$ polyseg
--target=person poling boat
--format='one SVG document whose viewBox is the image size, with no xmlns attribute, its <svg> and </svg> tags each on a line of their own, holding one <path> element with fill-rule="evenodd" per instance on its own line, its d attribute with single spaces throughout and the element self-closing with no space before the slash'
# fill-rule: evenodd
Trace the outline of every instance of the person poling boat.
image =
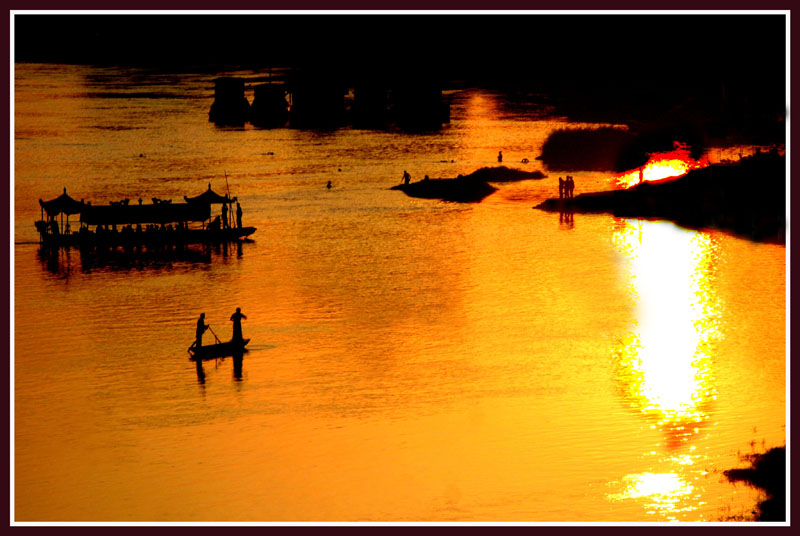
<svg viewBox="0 0 800 536">
<path fill-rule="evenodd" d="M 193 348 L 202 348 L 202 340 L 203 334 L 211 327 L 205 323 L 205 313 L 201 313 L 197 321 L 196 328 L 196 338 L 194 344 L 190 347 L 190 351 Z"/>
</svg>

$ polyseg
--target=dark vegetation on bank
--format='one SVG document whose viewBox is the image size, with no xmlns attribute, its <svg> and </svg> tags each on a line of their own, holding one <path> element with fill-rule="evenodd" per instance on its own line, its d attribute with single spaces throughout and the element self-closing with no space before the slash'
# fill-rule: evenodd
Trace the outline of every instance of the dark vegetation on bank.
<svg viewBox="0 0 800 536">
<path fill-rule="evenodd" d="M 785 157 L 772 152 L 760 154 L 730 165 L 716 165 L 692 171 L 679 179 L 656 182 L 645 182 L 625 190 L 581 194 L 572 199 L 550 198 L 536 207 L 548 211 L 575 212 L 607 212 L 619 217 L 633 217 L 666 219 L 688 228 L 719 229 L 757 241 L 785 244 L 786 207 L 785 190 Z"/>
<path fill-rule="evenodd" d="M 595 128 L 563 129 L 553 132 L 544 143 L 541 155 L 536 159 L 542 161 L 550 171 L 617 171 L 620 164 L 620 157 L 627 148 L 633 144 L 636 136 L 627 129 L 608 127 Z"/>
<path fill-rule="evenodd" d="M 786 501 L 786 447 L 776 447 L 764 453 L 747 455 L 746 459 L 750 462 L 750 467 L 724 471 L 725 476 L 733 482 L 742 481 L 749 485 L 763 489 L 767 493 L 767 498 L 759 504 L 754 512 L 757 521 L 786 521 L 786 515 L 785 507 Z"/>
<path fill-rule="evenodd" d="M 679 133 L 692 139 L 683 140 L 699 148 L 703 144 L 726 145 L 746 144 L 769 145 L 784 143 L 787 112 L 783 78 L 779 70 L 776 75 L 765 80 L 764 84 L 746 85 L 720 82 L 699 87 L 670 88 L 666 91 L 658 85 L 632 89 L 618 86 L 594 87 L 592 92 L 571 93 L 569 89 L 559 92 L 555 107 L 556 113 L 566 115 L 571 121 L 625 125 L 633 132 L 648 134 L 661 131 Z"/>
<path fill-rule="evenodd" d="M 456 202 L 478 202 L 497 190 L 489 182 L 507 182 L 531 179 L 541 179 L 547 176 L 540 171 L 529 172 L 501 166 L 493 168 L 484 167 L 468 175 L 455 178 L 448 178 L 430 179 L 394 186 L 390 189 L 402 191 L 411 197 L 434 199 Z"/>
<path fill-rule="evenodd" d="M 538 158 L 551 171 L 596 171 L 621 172 L 637 168 L 647 163 L 649 158 L 648 153 L 668 152 L 674 149 L 676 140 L 689 147 L 689 156 L 699 159 L 712 142 L 707 133 L 696 127 L 688 125 L 673 126 L 662 124 L 638 124 L 629 128 L 617 127 L 605 127 L 562 129 L 553 132 L 543 145 L 542 153 Z M 769 145 L 783 145 L 786 137 L 777 135 L 770 138 L 769 142 L 765 139 L 760 140 Z M 741 140 L 750 144 L 759 144 L 757 139 Z"/>
</svg>

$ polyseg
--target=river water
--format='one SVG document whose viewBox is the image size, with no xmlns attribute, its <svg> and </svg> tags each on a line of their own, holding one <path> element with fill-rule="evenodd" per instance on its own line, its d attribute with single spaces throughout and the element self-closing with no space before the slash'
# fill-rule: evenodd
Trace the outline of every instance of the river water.
<svg viewBox="0 0 800 536">
<path fill-rule="evenodd" d="M 557 176 L 506 184 L 479 204 L 458 204 L 416 199 L 390 189 L 407 169 L 413 177 L 455 177 L 494 164 L 501 149 L 508 167 L 542 169 L 537 157 L 548 133 L 569 123 L 549 109 L 546 96 L 532 96 L 524 107 L 507 95 L 473 89 L 448 92 L 452 121 L 437 133 L 413 134 L 344 128 L 330 131 L 214 127 L 207 119 L 216 74 L 156 73 L 131 69 L 18 63 L 14 71 L 13 344 L 14 518 L 19 521 L 719 521 L 746 517 L 761 497 L 757 490 L 727 482 L 721 471 L 744 464 L 739 456 L 784 444 L 786 435 L 786 247 L 758 244 L 718 232 L 690 231 L 665 222 L 577 214 L 571 219 L 531 208 L 557 192 Z M 240 198 L 245 224 L 257 227 L 253 242 L 227 248 L 193 249 L 181 255 L 83 257 L 78 250 L 40 253 L 33 222 L 40 216 L 39 203 L 63 192 L 99 204 L 124 199 L 176 199 L 201 193 L 209 186 Z M 251 342 L 240 369 L 230 359 L 206 361 L 199 370 L 186 354 L 200 311 L 218 337 L 229 339 L 236 306 L 247 316 L 242 329 Z M 608 175 L 575 172 L 576 193 L 613 187 Z"/>
</svg>

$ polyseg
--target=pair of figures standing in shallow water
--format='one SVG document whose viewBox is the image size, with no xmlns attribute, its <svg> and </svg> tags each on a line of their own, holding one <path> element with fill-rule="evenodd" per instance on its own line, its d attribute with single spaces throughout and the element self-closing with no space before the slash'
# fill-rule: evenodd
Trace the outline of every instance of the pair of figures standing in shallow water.
<svg viewBox="0 0 800 536">
<path fill-rule="evenodd" d="M 559 199 L 570 199 L 574 197 L 574 181 L 573 177 L 568 175 L 565 180 L 559 177 Z"/>
</svg>

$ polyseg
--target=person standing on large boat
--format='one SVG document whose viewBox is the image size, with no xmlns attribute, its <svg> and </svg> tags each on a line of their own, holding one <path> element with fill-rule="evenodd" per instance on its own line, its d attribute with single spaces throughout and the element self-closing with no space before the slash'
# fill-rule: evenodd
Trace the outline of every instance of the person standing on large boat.
<svg viewBox="0 0 800 536">
<path fill-rule="evenodd" d="M 236 312 L 232 315 L 230 319 L 233 323 L 233 332 L 232 341 L 241 343 L 243 340 L 242 329 L 241 324 L 241 320 L 248 318 L 243 314 L 241 313 L 241 309 L 237 307 Z"/>
<path fill-rule="evenodd" d="M 242 227 L 242 216 L 243 212 L 241 207 L 238 201 L 237 202 L 236 216 L 237 220 L 237 226 L 240 230 Z"/>
<path fill-rule="evenodd" d="M 202 347 L 202 338 L 204 333 L 210 326 L 205 324 L 205 313 L 201 313 L 197 321 L 195 347 L 198 348 Z"/>
</svg>

